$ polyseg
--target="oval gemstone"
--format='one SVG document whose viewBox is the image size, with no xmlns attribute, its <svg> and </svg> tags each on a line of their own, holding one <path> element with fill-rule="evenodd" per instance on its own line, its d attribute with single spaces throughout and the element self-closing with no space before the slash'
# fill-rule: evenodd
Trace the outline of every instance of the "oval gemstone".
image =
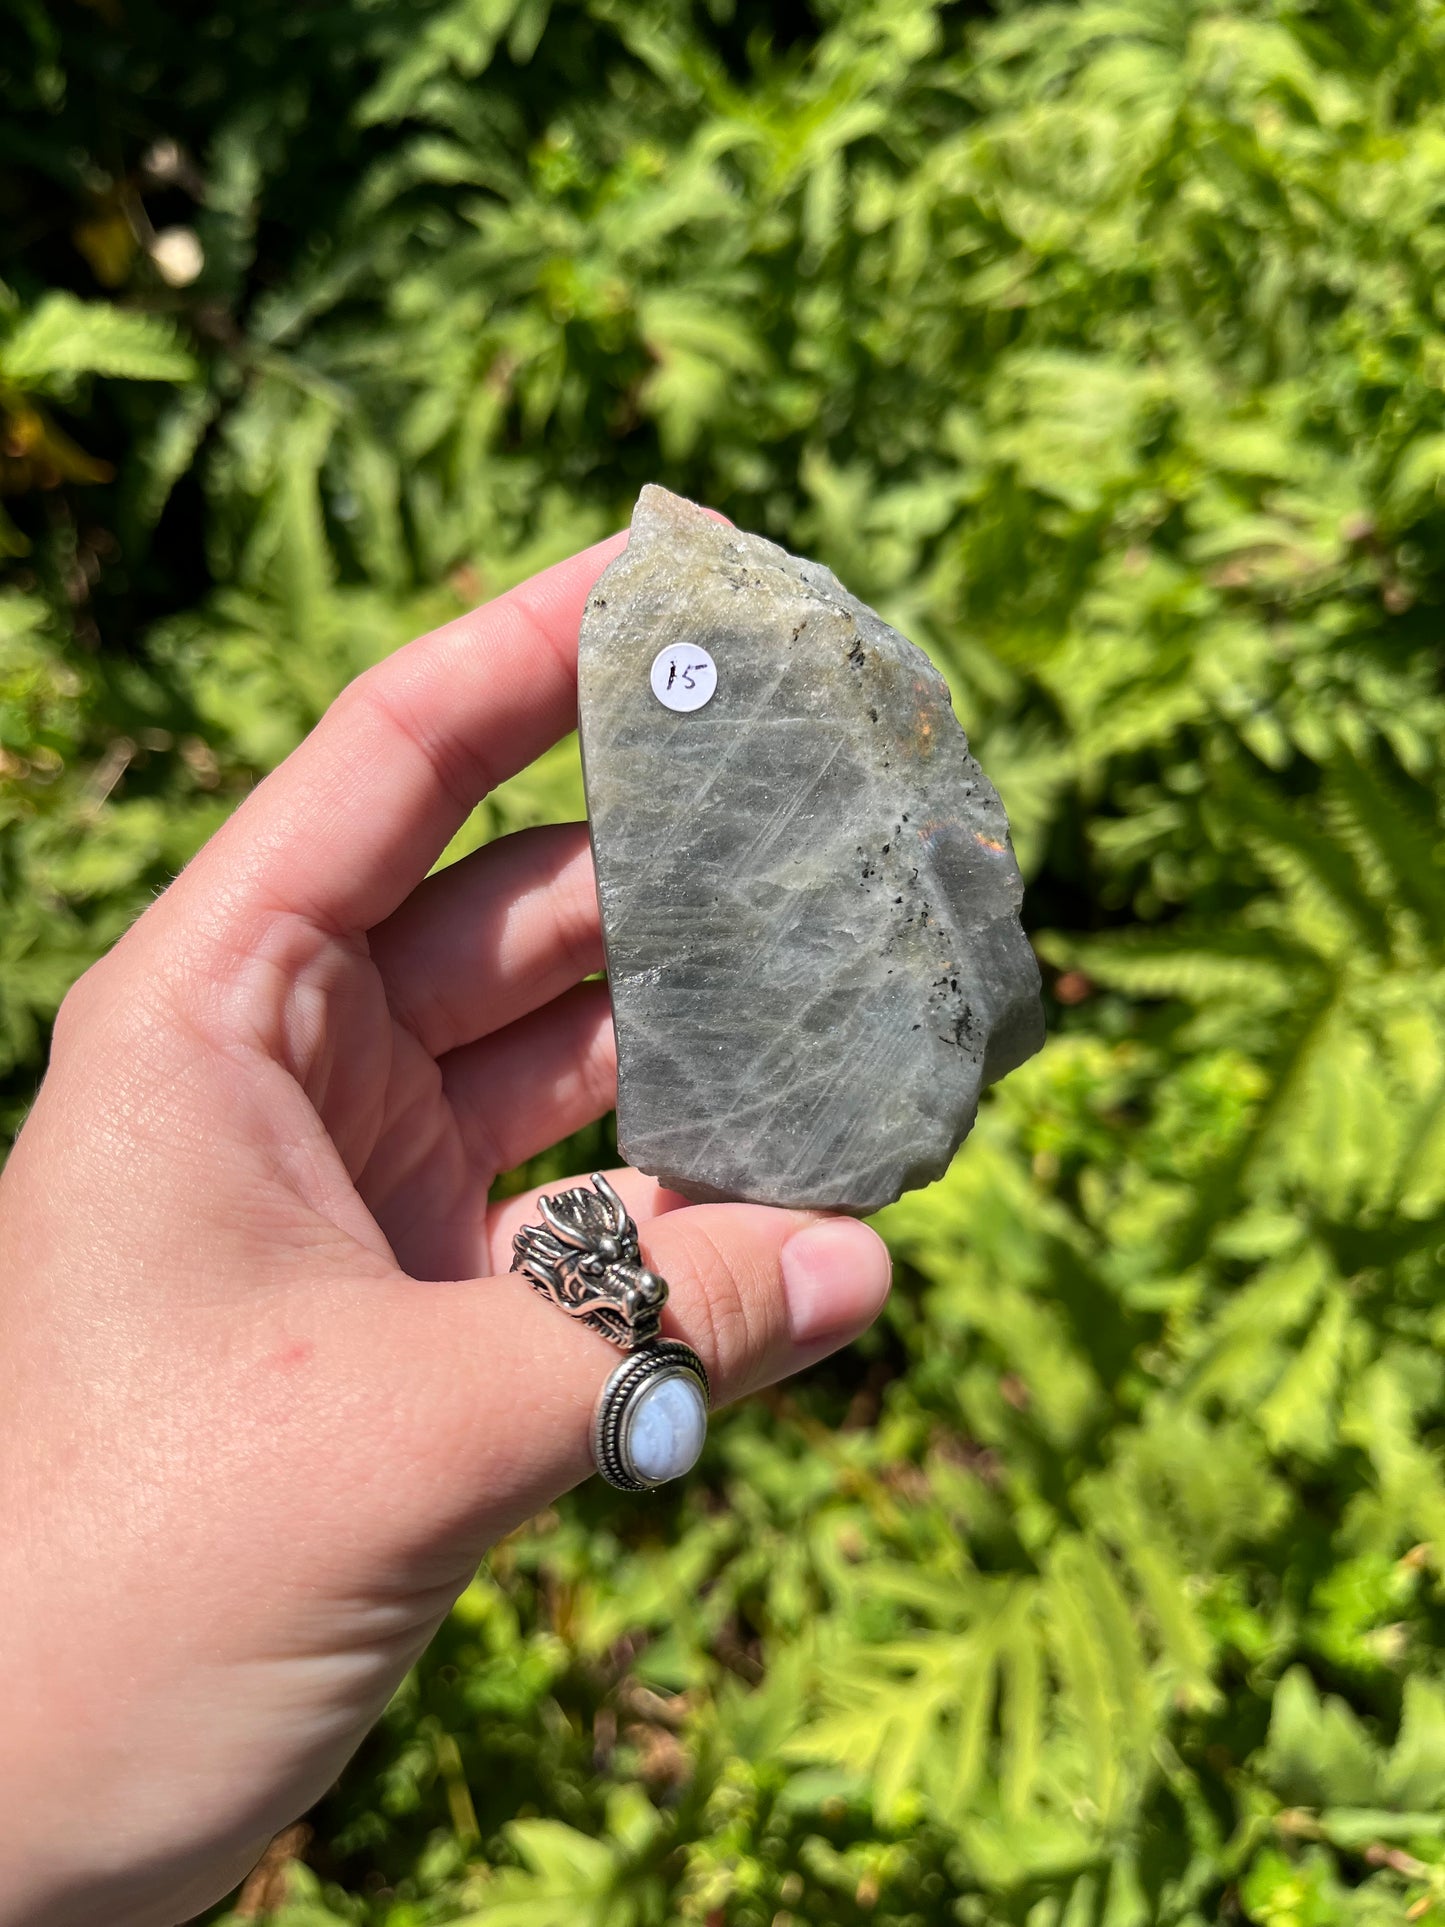
<svg viewBox="0 0 1445 1927">
<path fill-rule="evenodd" d="M 706 1432 L 706 1405 L 698 1382 L 687 1372 L 658 1376 L 638 1395 L 628 1428 L 626 1453 L 639 1477 L 655 1483 L 671 1480 L 688 1471 L 700 1455 Z"/>
</svg>

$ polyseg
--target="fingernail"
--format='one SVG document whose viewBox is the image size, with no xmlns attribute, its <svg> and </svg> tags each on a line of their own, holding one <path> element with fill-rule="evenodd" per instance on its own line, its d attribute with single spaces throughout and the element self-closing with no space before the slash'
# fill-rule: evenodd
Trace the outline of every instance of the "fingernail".
<svg viewBox="0 0 1445 1927">
<path fill-rule="evenodd" d="M 891 1276 L 891 1260 L 885 1243 L 870 1227 L 855 1220 L 837 1219 L 812 1224 L 794 1235 L 783 1247 L 781 1261 L 791 1335 L 800 1344 L 863 1329 L 876 1316 L 886 1298 Z"/>
</svg>

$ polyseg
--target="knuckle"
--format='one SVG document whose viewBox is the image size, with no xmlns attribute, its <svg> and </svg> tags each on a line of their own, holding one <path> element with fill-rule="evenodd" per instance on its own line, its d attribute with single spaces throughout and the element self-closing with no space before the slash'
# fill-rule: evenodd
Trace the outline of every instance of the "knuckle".
<svg viewBox="0 0 1445 1927">
<path fill-rule="evenodd" d="M 591 1020 L 591 1027 L 581 1047 L 578 1075 L 583 1105 L 588 1108 L 599 1106 L 605 1110 L 615 1106 L 617 1089 L 617 1051 L 610 1003 L 605 989 L 599 986 L 600 995 L 586 998 L 582 1008 Z"/>
<path fill-rule="evenodd" d="M 67 990 L 56 1013 L 52 1030 L 52 1054 L 68 1051 L 75 1044 L 82 1039 L 95 1011 L 98 1000 L 98 980 L 105 963 L 103 959 L 84 972 Z"/>
<path fill-rule="evenodd" d="M 52 1024 L 49 1057 L 50 1069 L 72 1080 L 79 1078 L 94 1091 L 118 1078 L 132 1086 L 154 1076 L 158 1065 L 169 1056 L 180 1017 L 180 1001 L 176 985 L 155 959 L 123 938 L 118 946 L 91 965 L 67 990 Z"/>
<path fill-rule="evenodd" d="M 91 963 L 66 991 L 52 1025 L 52 1055 L 79 1046 L 92 1047 L 102 1038 L 107 1044 L 135 1028 L 131 1021 L 142 991 L 155 989 L 155 971 L 139 973 L 131 966 L 135 939 L 128 933 L 112 949 Z"/>
<path fill-rule="evenodd" d="M 602 959 L 602 949 L 595 895 L 589 890 L 553 891 L 549 898 L 553 922 L 554 944 L 563 961 L 564 969 L 572 981 L 582 980 L 598 968 Z"/>
<path fill-rule="evenodd" d="M 467 744 L 439 738 L 421 723 L 409 694 L 406 680 L 394 659 L 363 672 L 338 696 L 330 714 L 344 736 L 352 734 L 352 724 L 373 728 L 392 741 L 407 743 L 429 767 L 435 779 L 456 808 L 468 812 L 494 787 L 490 768 L 482 754 Z"/>
<path fill-rule="evenodd" d="M 676 1225 L 678 1256 L 672 1262 L 673 1273 L 691 1282 L 682 1310 L 689 1338 L 730 1393 L 746 1384 L 767 1353 L 770 1338 L 766 1291 L 701 1224 Z"/>
<path fill-rule="evenodd" d="M 449 1088 L 445 1070 L 441 1073 L 443 1090 L 457 1120 L 465 1153 L 473 1169 L 485 1179 L 487 1190 L 498 1175 L 518 1160 L 509 1159 L 502 1133 L 503 1120 L 485 1107 L 474 1102 L 462 1102 L 454 1087 Z"/>
</svg>

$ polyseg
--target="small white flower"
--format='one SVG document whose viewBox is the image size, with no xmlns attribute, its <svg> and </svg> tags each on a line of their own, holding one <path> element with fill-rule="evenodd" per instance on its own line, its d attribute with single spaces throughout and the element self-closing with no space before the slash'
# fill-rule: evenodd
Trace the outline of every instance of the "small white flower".
<svg viewBox="0 0 1445 1927">
<path fill-rule="evenodd" d="M 184 226 L 173 226 L 158 232 L 150 246 L 150 256 L 164 281 L 172 287 L 184 287 L 195 281 L 204 267 L 205 257 L 200 241 L 193 230 Z"/>
</svg>

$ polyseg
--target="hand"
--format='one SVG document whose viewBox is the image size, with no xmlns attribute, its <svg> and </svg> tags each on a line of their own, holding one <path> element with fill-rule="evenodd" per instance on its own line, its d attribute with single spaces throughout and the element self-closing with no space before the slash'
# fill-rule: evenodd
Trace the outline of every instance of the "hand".
<svg viewBox="0 0 1445 1927">
<path fill-rule="evenodd" d="M 403 650 L 359 679 L 63 1005 L 49 1074 L 0 1184 L 0 1574 L 5 1718 L 0 1723 L 0 1922 L 171 1925 L 220 1897 L 248 1871 L 272 1834 L 327 1789 L 492 1542 L 588 1473 L 588 1413 L 617 1354 L 507 1274 L 513 1230 L 536 1214 L 532 1197 L 487 1205 L 494 1176 L 605 1111 L 614 1099 L 615 1062 L 601 951 L 591 866 L 582 825 L 520 833 L 428 879 L 427 872 L 477 800 L 573 725 L 577 629 L 588 590 L 624 538 L 614 538 Z M 702 1353 L 721 1401 L 780 1377 L 845 1342 L 873 1318 L 888 1288 L 885 1248 L 865 1226 L 741 1204 L 688 1207 L 633 1172 L 614 1177 L 642 1231 L 644 1255 L 673 1285 L 667 1327 Z"/>
</svg>

